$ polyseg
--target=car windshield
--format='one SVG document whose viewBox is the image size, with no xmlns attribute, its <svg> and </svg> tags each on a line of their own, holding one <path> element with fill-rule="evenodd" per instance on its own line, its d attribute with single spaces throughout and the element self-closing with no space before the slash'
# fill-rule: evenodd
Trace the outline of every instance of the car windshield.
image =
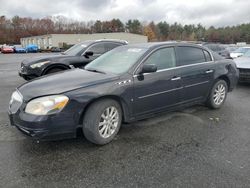
<svg viewBox="0 0 250 188">
<path fill-rule="evenodd" d="M 235 53 L 245 53 L 250 50 L 250 48 L 238 48 L 238 49 L 233 52 Z"/>
<path fill-rule="evenodd" d="M 72 56 L 81 55 L 80 53 L 84 51 L 84 49 L 91 43 L 89 42 L 84 42 L 82 43 L 76 44 L 64 52 L 63 53 L 64 55 L 68 55 Z"/>
<path fill-rule="evenodd" d="M 93 61 L 85 67 L 86 70 L 103 72 L 107 72 L 116 74 L 120 74 L 124 73 L 128 71 L 130 67 L 132 67 L 136 62 L 147 50 L 147 48 L 141 48 L 125 46 L 121 46 L 121 47 L 116 48 L 106 53 Z"/>
</svg>

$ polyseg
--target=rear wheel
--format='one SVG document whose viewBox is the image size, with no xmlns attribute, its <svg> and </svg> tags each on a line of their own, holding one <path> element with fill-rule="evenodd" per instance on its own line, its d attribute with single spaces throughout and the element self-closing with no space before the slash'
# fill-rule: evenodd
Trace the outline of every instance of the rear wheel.
<svg viewBox="0 0 250 188">
<path fill-rule="evenodd" d="M 223 80 L 220 80 L 216 81 L 211 91 L 207 101 L 207 105 L 211 108 L 216 109 L 220 108 L 224 103 L 226 99 L 227 95 L 228 89 L 227 83 Z"/>
<path fill-rule="evenodd" d="M 122 111 L 120 105 L 116 101 L 109 99 L 104 99 L 106 100 L 101 100 L 94 103 L 89 107 L 85 115 L 83 122 L 83 132 L 86 138 L 91 142 L 99 145 L 103 145 L 108 143 L 114 139 L 120 128 L 122 120 Z"/>
</svg>

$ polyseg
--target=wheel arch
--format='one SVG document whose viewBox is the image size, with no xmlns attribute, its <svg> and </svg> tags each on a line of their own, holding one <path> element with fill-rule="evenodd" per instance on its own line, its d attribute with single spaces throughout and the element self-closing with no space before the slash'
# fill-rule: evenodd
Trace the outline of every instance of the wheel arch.
<svg viewBox="0 0 250 188">
<path fill-rule="evenodd" d="M 82 123 L 87 110 L 92 104 L 98 101 L 107 99 L 111 99 L 115 101 L 120 105 L 122 112 L 122 122 L 129 122 L 129 114 L 128 107 L 126 103 L 123 99 L 118 96 L 114 95 L 104 95 L 106 96 L 101 96 L 97 98 L 95 98 L 90 101 L 89 101 L 82 112 L 79 119 L 79 125 L 83 124 Z"/>
<path fill-rule="evenodd" d="M 228 89 L 229 90 L 231 85 L 230 80 L 227 75 L 222 75 L 218 77 L 217 80 L 223 80 L 227 83 Z"/>
<path fill-rule="evenodd" d="M 58 64 L 53 64 L 48 66 L 43 70 L 41 75 L 45 75 L 47 72 L 48 71 L 54 68 L 60 68 L 64 70 L 70 69 L 70 67 L 64 64 L 56 63 Z"/>
</svg>

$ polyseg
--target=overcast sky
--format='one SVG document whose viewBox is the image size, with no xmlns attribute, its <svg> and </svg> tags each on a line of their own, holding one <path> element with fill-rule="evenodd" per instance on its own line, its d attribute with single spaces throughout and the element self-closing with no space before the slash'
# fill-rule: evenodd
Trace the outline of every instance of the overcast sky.
<svg viewBox="0 0 250 188">
<path fill-rule="evenodd" d="M 97 20 L 109 20 L 113 18 L 119 18 L 124 22 L 130 19 L 138 19 L 141 21 L 153 21 L 157 22 L 162 21 L 166 21 L 170 23 L 178 22 L 184 24 L 196 24 L 201 23 L 202 25 L 209 26 L 213 25 L 218 26 L 235 25 L 243 23 L 250 23 L 250 0 L 0 0 L 0 15 L 6 15 L 7 17 L 11 17 L 15 15 L 32 17 L 37 18 L 42 18 L 47 16 L 62 15 L 71 18 L 84 21 Z"/>
</svg>

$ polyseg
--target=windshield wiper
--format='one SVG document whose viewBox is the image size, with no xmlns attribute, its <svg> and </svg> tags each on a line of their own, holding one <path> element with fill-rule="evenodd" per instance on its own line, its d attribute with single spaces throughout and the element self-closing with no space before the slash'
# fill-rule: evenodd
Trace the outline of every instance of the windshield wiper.
<svg viewBox="0 0 250 188">
<path fill-rule="evenodd" d="M 107 74 L 105 72 L 95 69 L 85 69 L 85 70 L 93 72 L 99 72 L 97 73 Z"/>
</svg>

